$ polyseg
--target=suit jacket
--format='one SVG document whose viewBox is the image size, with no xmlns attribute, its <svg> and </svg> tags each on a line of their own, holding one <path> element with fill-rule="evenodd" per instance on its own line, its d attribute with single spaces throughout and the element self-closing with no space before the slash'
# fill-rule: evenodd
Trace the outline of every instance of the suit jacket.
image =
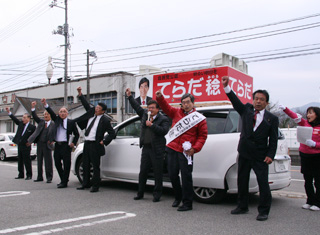
<svg viewBox="0 0 320 235">
<path fill-rule="evenodd" d="M 112 126 L 111 125 L 109 120 L 106 115 L 103 115 L 100 119 L 97 128 L 96 135 L 95 139 L 97 143 L 100 143 L 103 139 L 104 145 L 108 146 L 107 145 L 115 138 L 115 132 Z M 82 104 L 86 110 L 86 113 L 79 117 L 75 119 L 74 120 L 82 130 L 86 128 L 88 123 L 88 120 L 95 115 L 95 108 L 93 105 L 92 108 L 83 95 L 82 94 L 79 98 Z M 99 144 L 99 149 L 98 151 L 100 155 L 101 156 L 105 154 L 105 150 L 104 146 Z M 108 135 L 104 136 L 107 131 Z"/>
<path fill-rule="evenodd" d="M 41 119 L 37 116 L 36 111 L 32 111 L 32 115 L 34 119 L 38 124 L 37 128 L 36 129 L 32 135 L 28 138 L 28 142 L 31 143 L 36 143 L 38 142 L 43 130 L 44 130 L 45 126 L 45 120 L 43 119 Z M 53 120 L 51 120 L 48 130 L 46 142 L 51 141 L 49 142 L 53 142 L 55 137 L 55 124 Z M 53 146 L 47 143 L 48 148 L 52 150 Z"/>
<path fill-rule="evenodd" d="M 152 134 L 151 135 L 151 145 L 153 149 L 156 154 L 156 157 L 163 157 L 163 155 L 165 151 L 166 144 L 166 140 L 164 136 L 166 135 L 170 128 L 170 123 L 168 118 L 160 113 L 158 113 L 156 117 L 153 121 L 153 125 L 151 127 L 147 127 L 146 125 L 147 117 L 148 119 L 147 109 L 143 109 L 137 101 L 131 96 L 128 97 L 130 103 L 132 107 L 137 113 L 140 116 L 141 120 L 141 126 L 140 145 L 140 149 L 144 144 L 145 132 L 147 128 L 150 128 Z"/>
<path fill-rule="evenodd" d="M 68 118 L 67 121 L 67 140 L 69 143 L 69 138 L 72 133 L 74 135 L 73 144 L 76 145 L 79 138 L 79 133 L 76 124 L 74 120 Z M 53 132 L 54 138 L 56 138 L 57 128 L 63 123 L 63 119 L 60 118 L 58 114 L 57 116 L 52 109 L 51 109 L 49 105 L 46 109 L 50 115 L 55 124 L 54 127 L 54 134 Z"/>
<path fill-rule="evenodd" d="M 9 115 L 9 116 L 18 126 L 17 132 L 15 136 L 12 141 L 18 145 L 26 145 L 28 139 L 32 134 L 35 131 L 36 127 L 30 123 L 29 124 L 25 132 L 22 137 L 21 135 L 23 131 L 24 127 L 24 125 L 22 121 L 17 119 L 13 114 Z M 31 149 L 31 146 L 30 146 L 27 148 Z M 19 133 L 20 133 L 21 133 L 20 136 Z"/>
<path fill-rule="evenodd" d="M 247 158 L 258 160 L 264 160 L 266 156 L 267 156 L 273 159 L 276 153 L 277 148 L 278 136 L 278 129 L 279 121 L 277 117 L 266 110 L 263 119 L 261 123 L 255 131 L 253 131 L 254 108 L 252 104 L 243 104 L 238 98 L 233 91 L 227 94 L 227 95 L 236 111 L 240 114 L 242 122 L 242 128 L 238 148 L 238 152 L 243 156 Z"/>
<path fill-rule="evenodd" d="M 137 104 L 142 105 L 140 96 L 134 99 L 139 103 Z M 148 105 L 147 104 L 151 99 L 152 101 L 152 98 L 148 96 L 146 98 L 146 104 L 144 105 Z"/>
</svg>

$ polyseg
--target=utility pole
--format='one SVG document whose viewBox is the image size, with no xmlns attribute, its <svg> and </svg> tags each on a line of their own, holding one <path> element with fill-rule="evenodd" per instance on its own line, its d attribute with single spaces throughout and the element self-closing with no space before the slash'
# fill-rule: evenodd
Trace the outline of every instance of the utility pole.
<svg viewBox="0 0 320 235">
<path fill-rule="evenodd" d="M 51 8 L 56 7 L 60 8 L 65 10 L 65 22 L 63 28 L 62 26 L 58 26 L 58 29 L 55 31 L 54 29 L 53 34 L 55 34 L 64 35 L 65 39 L 65 42 L 63 46 L 65 47 L 64 67 L 64 106 L 67 106 L 67 100 L 68 98 L 67 93 L 68 73 L 68 58 L 69 38 L 69 34 L 68 15 L 68 0 L 65 0 L 65 7 L 62 7 L 58 6 L 57 1 L 58 0 L 53 0 L 51 4 L 49 5 Z"/>
<path fill-rule="evenodd" d="M 90 57 L 94 57 L 95 59 L 96 60 L 92 62 L 92 67 L 93 65 L 93 64 L 97 59 L 97 57 L 95 51 L 89 51 L 89 49 L 87 49 L 87 101 L 90 102 L 90 80 L 89 65 L 90 67 L 89 61 Z"/>
<path fill-rule="evenodd" d="M 68 0 L 65 0 L 65 22 L 64 27 L 65 47 L 65 65 L 64 82 L 64 106 L 67 106 L 67 100 L 68 98 L 67 93 L 67 89 L 68 71 L 68 56 L 69 38 L 69 34 L 68 17 Z"/>
<path fill-rule="evenodd" d="M 90 102 L 90 82 L 89 67 L 89 49 L 87 49 L 87 97 L 86 97 L 88 102 Z"/>
</svg>

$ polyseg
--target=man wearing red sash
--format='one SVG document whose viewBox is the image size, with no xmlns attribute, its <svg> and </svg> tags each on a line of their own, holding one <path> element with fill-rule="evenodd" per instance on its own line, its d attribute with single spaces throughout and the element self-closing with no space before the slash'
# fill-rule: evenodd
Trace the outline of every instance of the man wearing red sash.
<svg viewBox="0 0 320 235">
<path fill-rule="evenodd" d="M 192 210 L 193 194 L 193 189 L 192 172 L 193 168 L 192 161 L 193 155 L 201 150 L 207 138 L 207 124 L 205 119 L 204 119 L 182 133 L 170 142 L 167 141 L 167 158 L 168 170 L 170 178 L 175 195 L 175 200 L 172 205 L 172 207 L 177 207 L 179 211 L 185 211 Z M 190 114 L 196 113 L 200 116 L 201 114 L 197 113 L 194 106 L 194 96 L 188 93 L 183 95 L 181 99 L 181 108 L 175 108 L 169 105 L 160 91 L 156 91 L 156 99 L 162 109 L 172 120 L 172 127 L 176 127 L 176 123 Z M 187 143 L 192 147 L 187 149 L 182 146 Z M 179 171 L 181 170 L 182 188 L 180 182 Z M 183 205 L 178 208 L 182 200 Z"/>
</svg>

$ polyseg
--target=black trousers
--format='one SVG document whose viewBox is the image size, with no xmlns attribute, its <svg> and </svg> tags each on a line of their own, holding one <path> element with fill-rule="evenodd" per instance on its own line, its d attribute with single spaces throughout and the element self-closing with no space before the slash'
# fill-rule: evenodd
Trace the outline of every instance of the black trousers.
<svg viewBox="0 0 320 235">
<path fill-rule="evenodd" d="M 52 150 L 48 148 L 47 143 L 45 142 L 38 141 L 37 144 L 37 162 L 38 174 L 37 178 L 38 180 L 42 180 L 43 178 L 43 160 L 45 164 L 46 179 L 49 181 L 52 181 L 53 175 Z"/>
<path fill-rule="evenodd" d="M 183 153 L 181 153 L 169 148 L 166 148 L 167 153 L 167 163 L 169 175 L 171 181 L 175 196 L 175 200 L 182 200 L 183 204 L 190 207 L 192 206 L 193 198 L 193 181 L 192 177 L 193 165 L 189 165 L 187 160 Z M 182 187 L 180 182 L 179 171 L 181 171 Z"/>
<path fill-rule="evenodd" d="M 32 170 L 30 154 L 31 150 L 31 147 L 28 147 L 24 144 L 19 144 L 18 147 L 18 177 L 24 178 L 24 166 L 26 170 L 26 177 L 31 177 L 32 179 Z"/>
<path fill-rule="evenodd" d="M 148 145 L 143 147 L 142 151 L 140 167 L 139 178 L 138 195 L 143 197 L 148 176 L 149 170 L 150 172 L 151 167 L 153 168 L 155 180 L 155 184 L 153 192 L 153 197 L 156 198 L 160 199 L 161 195 L 162 195 L 163 181 L 163 168 L 164 156 L 157 156 L 153 150 L 151 145 Z"/>
<path fill-rule="evenodd" d="M 237 179 L 238 187 L 238 207 L 242 209 L 248 209 L 248 197 L 249 181 L 251 168 L 256 173 L 257 180 L 259 187 L 259 192 L 260 194 L 258 210 L 259 214 L 264 214 L 268 215 L 270 210 L 272 198 L 268 181 L 269 165 L 262 161 L 248 159 L 240 155 L 238 162 L 238 181 Z"/>
<path fill-rule="evenodd" d="M 61 184 L 68 184 L 70 172 L 71 164 L 71 149 L 67 142 L 57 142 L 55 143 L 55 147 L 54 156 L 55 166 L 58 172 L 61 182 Z M 62 164 L 63 161 L 63 166 Z"/>
<path fill-rule="evenodd" d="M 303 175 L 305 182 L 304 186 L 307 197 L 307 201 L 306 203 L 310 205 L 315 205 L 319 207 L 320 207 L 320 154 L 305 154 L 301 152 L 300 151 L 301 163 L 301 172 Z"/>
<path fill-rule="evenodd" d="M 82 186 L 86 187 L 90 187 L 91 185 L 95 188 L 99 188 L 101 180 L 100 175 L 100 159 L 101 157 L 98 151 L 100 143 L 98 143 L 94 141 L 86 141 L 84 142 L 83 161 L 83 173 L 84 173 Z M 90 184 L 90 167 L 91 163 L 93 167 L 93 175 Z"/>
</svg>

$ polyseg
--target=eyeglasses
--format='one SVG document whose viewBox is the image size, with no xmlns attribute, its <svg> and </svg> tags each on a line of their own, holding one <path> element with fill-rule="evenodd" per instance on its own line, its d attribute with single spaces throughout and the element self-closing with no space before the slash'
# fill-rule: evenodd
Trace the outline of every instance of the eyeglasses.
<svg viewBox="0 0 320 235">
<path fill-rule="evenodd" d="M 189 104 L 192 102 L 190 100 L 186 101 L 184 101 L 180 102 L 184 105 L 187 104 Z"/>
</svg>

